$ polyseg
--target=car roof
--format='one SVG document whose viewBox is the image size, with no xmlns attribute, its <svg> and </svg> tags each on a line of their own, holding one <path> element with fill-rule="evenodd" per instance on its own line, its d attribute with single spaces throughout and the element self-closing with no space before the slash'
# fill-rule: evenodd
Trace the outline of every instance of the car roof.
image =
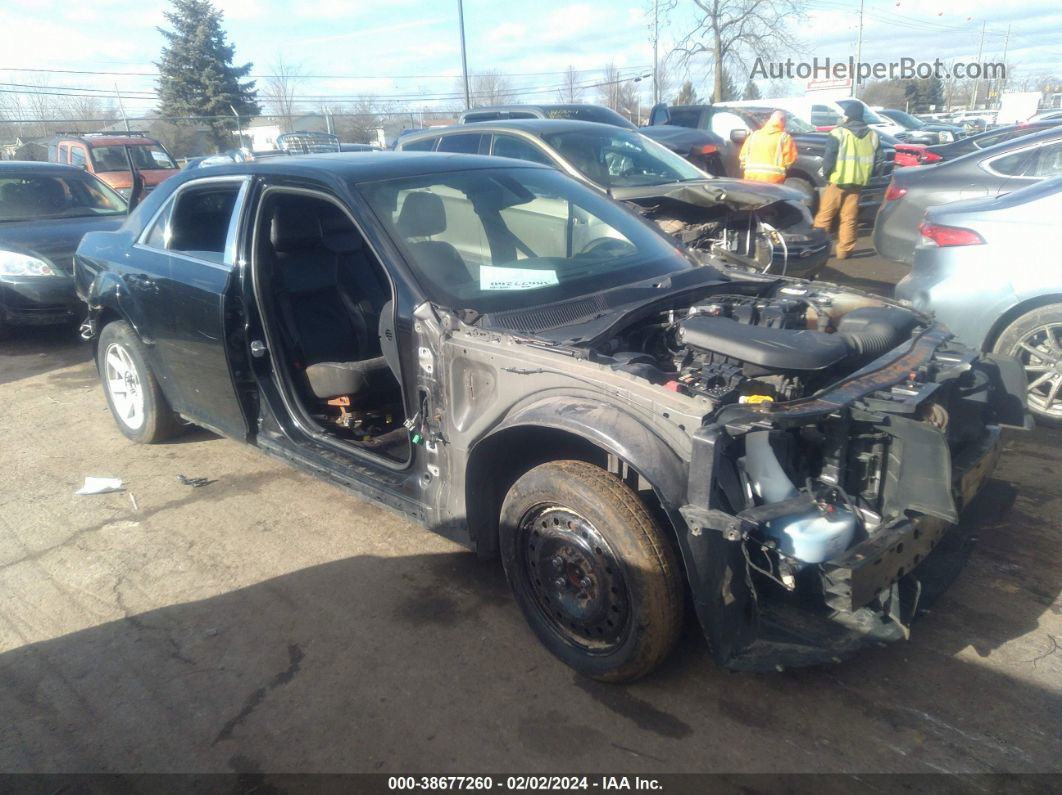
<svg viewBox="0 0 1062 795">
<path fill-rule="evenodd" d="M 67 165 L 37 161 L 19 161 L 0 161 L 0 177 L 16 176 L 20 174 L 30 174 L 38 176 L 85 176 L 86 172 L 80 168 Z"/>
<path fill-rule="evenodd" d="M 515 130 L 535 134 L 596 130 L 603 133 L 614 134 L 617 130 L 626 129 L 609 124 L 570 119 L 534 119 L 504 119 L 475 122 L 427 131 L 409 136 L 407 140 L 411 141 L 417 139 L 431 137 L 457 130 L 466 132 L 479 130 L 492 129 Z"/>
<path fill-rule="evenodd" d="M 326 174 L 343 178 L 356 183 L 432 174 L 482 169 L 513 168 L 548 168 L 538 164 L 513 159 L 501 165 L 497 158 L 475 155 L 442 153 L 393 151 L 373 151 L 300 155 L 256 161 L 211 166 L 207 169 L 184 172 L 169 178 L 181 182 L 190 179 L 244 174 L 316 176 Z"/>
</svg>

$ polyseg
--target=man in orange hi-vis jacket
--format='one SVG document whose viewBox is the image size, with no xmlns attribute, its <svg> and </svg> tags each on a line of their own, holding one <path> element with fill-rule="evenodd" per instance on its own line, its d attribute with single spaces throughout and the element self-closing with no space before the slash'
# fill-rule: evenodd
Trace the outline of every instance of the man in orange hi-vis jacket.
<svg viewBox="0 0 1062 795">
<path fill-rule="evenodd" d="M 775 111 L 761 129 L 750 133 L 741 150 L 739 157 L 744 179 L 748 180 L 775 183 L 784 182 L 787 169 L 797 160 L 797 148 L 791 136 L 785 132 L 785 117 L 783 111 Z"/>
</svg>

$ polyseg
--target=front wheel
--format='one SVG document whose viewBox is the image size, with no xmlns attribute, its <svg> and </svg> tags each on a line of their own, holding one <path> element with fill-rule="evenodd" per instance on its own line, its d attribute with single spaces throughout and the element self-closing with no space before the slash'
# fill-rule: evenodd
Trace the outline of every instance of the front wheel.
<svg viewBox="0 0 1062 795">
<path fill-rule="evenodd" d="M 98 351 L 98 365 L 108 405 L 122 433 L 135 442 L 148 444 L 163 440 L 175 434 L 179 428 L 178 418 L 170 407 L 145 359 L 143 345 L 131 327 L 125 321 L 114 321 L 105 326 L 100 336 Z"/>
<path fill-rule="evenodd" d="M 597 467 L 581 461 L 554 461 L 532 468 L 514 483 L 503 502 L 500 520 L 500 544 L 505 572 L 522 612 L 541 641 L 555 656 L 578 672 L 603 682 L 632 681 L 652 671 L 670 653 L 682 625 L 682 590 L 678 564 L 666 537 L 636 494 L 618 478 Z"/>
<path fill-rule="evenodd" d="M 994 352 L 1012 356 L 1020 361 L 1025 368 L 1028 384 L 1027 398 L 1029 407 L 1039 422 L 1055 426 L 1062 426 L 1062 304 L 1053 304 L 1033 310 L 1019 317 L 1002 332 L 994 347 Z"/>
</svg>

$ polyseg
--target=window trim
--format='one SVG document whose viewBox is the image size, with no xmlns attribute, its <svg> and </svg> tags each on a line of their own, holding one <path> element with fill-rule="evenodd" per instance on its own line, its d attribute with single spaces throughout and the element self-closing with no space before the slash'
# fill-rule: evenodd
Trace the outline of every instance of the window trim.
<svg viewBox="0 0 1062 795">
<path fill-rule="evenodd" d="M 206 177 L 190 180 L 178 186 L 140 231 L 133 247 L 184 259 L 228 272 L 236 266 L 238 237 L 240 223 L 253 179 L 252 175 L 227 175 Z M 240 183 L 229 221 L 222 263 L 192 256 L 184 252 L 148 245 L 146 241 L 158 221 L 165 215 L 166 230 L 164 236 L 167 246 L 170 240 L 169 219 L 170 213 L 181 195 L 188 190 L 214 184 Z"/>
</svg>

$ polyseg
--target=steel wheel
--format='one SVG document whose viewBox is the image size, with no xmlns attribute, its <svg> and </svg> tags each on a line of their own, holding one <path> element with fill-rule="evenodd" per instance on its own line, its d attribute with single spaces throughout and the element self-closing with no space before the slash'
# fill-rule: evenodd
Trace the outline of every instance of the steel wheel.
<svg viewBox="0 0 1062 795">
<path fill-rule="evenodd" d="M 621 641 L 630 624 L 630 599 L 622 567 L 606 541 L 589 521 L 567 508 L 555 505 L 537 507 L 528 513 L 521 524 L 522 560 L 538 608 L 549 626 L 568 643 L 590 653 L 608 653 Z"/>
<path fill-rule="evenodd" d="M 104 355 L 104 380 L 117 416 L 129 429 L 138 430 L 143 426 L 145 419 L 145 402 L 139 374 L 126 348 L 118 343 L 111 343 L 107 348 Z"/>
<path fill-rule="evenodd" d="M 1030 407 L 1040 413 L 1062 419 L 1062 322 L 1049 322 L 1035 328 L 1024 335 L 1009 353 L 1023 363 L 1028 378 L 1028 400 Z"/>
</svg>

